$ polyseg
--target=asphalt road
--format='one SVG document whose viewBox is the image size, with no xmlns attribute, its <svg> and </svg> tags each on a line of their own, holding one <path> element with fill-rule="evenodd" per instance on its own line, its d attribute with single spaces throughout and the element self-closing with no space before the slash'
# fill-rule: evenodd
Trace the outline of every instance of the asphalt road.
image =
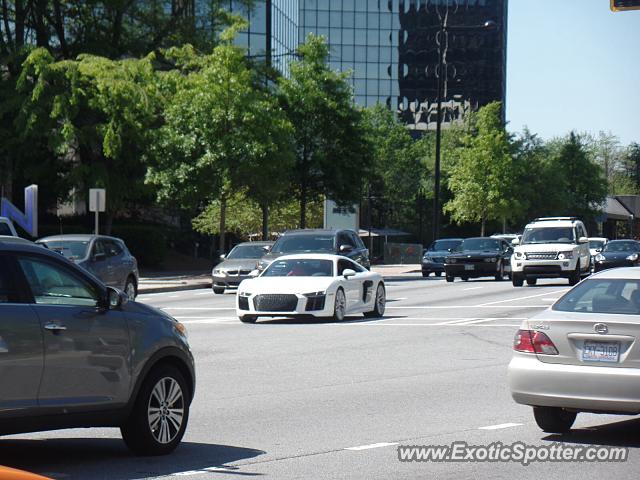
<svg viewBox="0 0 640 480">
<path fill-rule="evenodd" d="M 174 455 L 158 458 L 136 458 L 126 450 L 116 429 L 80 429 L 0 438 L 0 463 L 63 479 L 230 478 L 261 476 L 272 478 L 335 478 L 538 479 L 631 478 L 639 470 L 640 420 L 636 418 L 580 414 L 572 432 L 567 436 L 546 435 L 535 425 L 530 408 L 513 403 L 506 384 L 506 368 L 510 358 L 513 336 L 521 321 L 541 312 L 569 288 L 565 281 L 542 281 L 535 287 L 513 288 L 510 283 L 481 280 L 448 284 L 441 278 L 422 279 L 417 273 L 388 281 L 387 315 L 381 320 L 370 321 L 358 316 L 340 324 L 320 321 L 262 320 L 256 325 L 242 325 L 235 317 L 234 294 L 215 296 L 208 290 L 142 295 L 138 300 L 164 309 L 186 324 L 197 364 L 197 390 L 185 439 Z M 533 445 L 600 445 L 630 447 L 629 461 L 623 463 L 537 463 L 526 466 L 516 463 L 474 462 L 438 463 L 407 463 L 398 461 L 398 445 L 448 445 L 456 440 L 486 446 L 498 441 L 505 445 L 520 441 Z"/>
</svg>

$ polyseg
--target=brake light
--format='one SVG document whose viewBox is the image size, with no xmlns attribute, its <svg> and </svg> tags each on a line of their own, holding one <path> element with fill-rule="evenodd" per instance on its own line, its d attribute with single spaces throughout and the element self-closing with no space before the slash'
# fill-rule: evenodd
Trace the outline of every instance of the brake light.
<svg viewBox="0 0 640 480">
<path fill-rule="evenodd" d="M 515 334 L 513 349 L 520 352 L 550 355 L 558 355 L 558 351 L 557 349 L 549 337 L 543 332 L 528 330 L 520 330 Z"/>
</svg>

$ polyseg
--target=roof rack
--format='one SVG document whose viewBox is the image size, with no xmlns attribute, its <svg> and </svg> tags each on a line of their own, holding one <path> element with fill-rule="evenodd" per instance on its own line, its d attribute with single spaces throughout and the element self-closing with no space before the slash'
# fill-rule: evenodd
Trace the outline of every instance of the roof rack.
<svg viewBox="0 0 640 480">
<path fill-rule="evenodd" d="M 578 217 L 541 217 L 540 218 L 536 218 L 535 217 L 534 222 L 548 221 L 575 221 L 579 220 Z"/>
</svg>

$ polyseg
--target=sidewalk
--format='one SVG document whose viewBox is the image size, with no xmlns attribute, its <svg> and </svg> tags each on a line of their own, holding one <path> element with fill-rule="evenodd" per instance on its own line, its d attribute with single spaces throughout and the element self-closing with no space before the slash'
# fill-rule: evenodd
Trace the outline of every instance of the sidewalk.
<svg viewBox="0 0 640 480">
<path fill-rule="evenodd" d="M 146 273 L 139 278 L 138 294 L 144 294 L 212 288 L 210 272 L 193 271 L 191 272 L 178 272 Z M 379 273 L 385 278 L 390 279 L 395 277 L 422 272 L 420 264 L 409 264 L 407 265 L 373 265 L 372 271 Z"/>
</svg>

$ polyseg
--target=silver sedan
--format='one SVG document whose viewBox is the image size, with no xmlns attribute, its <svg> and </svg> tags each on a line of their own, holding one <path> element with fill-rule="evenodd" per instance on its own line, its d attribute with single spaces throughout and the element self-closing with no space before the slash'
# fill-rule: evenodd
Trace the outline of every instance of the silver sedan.
<svg viewBox="0 0 640 480">
<path fill-rule="evenodd" d="M 514 354 L 508 369 L 509 384 L 515 402 L 532 406 L 537 424 L 544 432 L 561 433 L 570 430 L 578 412 L 640 414 L 640 267 L 610 269 L 596 274 L 583 281 L 564 295 L 547 310 L 522 324 L 514 339 Z"/>
</svg>

